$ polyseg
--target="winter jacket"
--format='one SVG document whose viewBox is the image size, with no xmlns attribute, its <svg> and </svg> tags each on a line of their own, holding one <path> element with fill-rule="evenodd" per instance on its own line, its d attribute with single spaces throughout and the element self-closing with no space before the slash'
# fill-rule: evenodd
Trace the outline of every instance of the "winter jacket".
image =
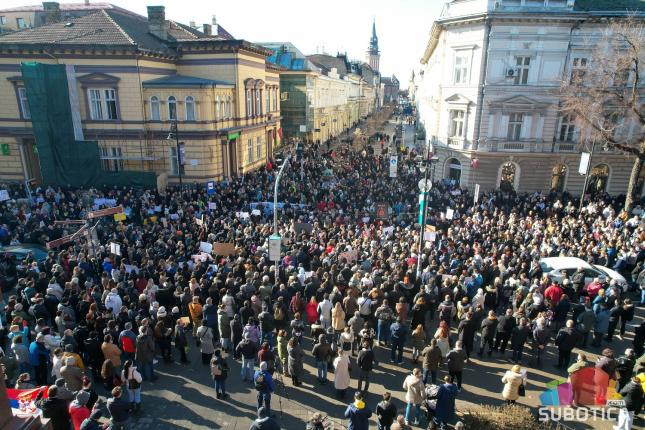
<svg viewBox="0 0 645 430">
<path fill-rule="evenodd" d="M 408 375 L 404 381 L 403 385 L 403 389 L 406 390 L 406 394 L 405 399 L 407 403 L 411 403 L 416 405 L 420 405 L 423 401 L 424 395 L 424 385 L 422 379 L 414 375 Z"/>
<path fill-rule="evenodd" d="M 518 326 L 514 327 L 511 333 L 511 337 L 510 342 L 511 344 L 511 348 L 515 350 L 518 349 L 525 344 L 528 337 L 531 332 L 530 327 L 526 325 L 522 326 Z"/>
<path fill-rule="evenodd" d="M 71 419 L 66 401 L 56 397 L 50 397 L 45 399 L 40 400 L 37 404 L 42 409 L 43 417 L 50 419 L 52 424 L 52 430 L 69 430 L 69 424 Z"/>
<path fill-rule="evenodd" d="M 197 337 L 201 343 L 201 352 L 205 354 L 214 354 L 213 336 L 213 332 L 211 328 L 203 325 L 198 328 L 196 333 Z"/>
<path fill-rule="evenodd" d="M 569 351 L 573 350 L 581 339 L 582 335 L 576 330 L 572 328 L 565 327 L 560 330 L 557 335 L 555 341 L 556 346 L 561 350 L 565 351 Z"/>
<path fill-rule="evenodd" d="M 447 364 L 448 366 L 448 370 L 454 372 L 461 372 L 464 368 L 465 362 L 467 358 L 466 354 L 464 350 L 460 348 L 456 348 L 449 351 L 446 357 Z"/>
<path fill-rule="evenodd" d="M 372 413 L 371 409 L 365 405 L 364 401 L 356 401 L 348 406 L 346 410 L 344 415 L 349 421 L 347 428 L 349 430 L 369 430 L 369 418 L 371 417 Z"/>
<path fill-rule="evenodd" d="M 155 349 L 155 345 L 152 337 L 145 334 L 141 334 L 137 337 L 136 346 L 135 360 L 140 363 L 147 363 L 153 360 L 154 356 Z"/>
<path fill-rule="evenodd" d="M 439 368 L 443 362 L 443 356 L 439 347 L 428 346 L 422 351 L 423 361 L 423 369 L 431 370 L 435 371 L 439 369 Z"/>
<path fill-rule="evenodd" d="M 364 371 L 370 371 L 373 369 L 374 361 L 374 352 L 370 349 L 362 349 L 358 354 L 357 359 L 357 363 L 360 369 Z"/>
<path fill-rule="evenodd" d="M 332 355 L 331 347 L 327 341 L 325 335 L 321 334 L 319 337 L 319 342 L 315 344 L 313 348 L 312 353 L 316 361 L 327 361 Z"/>
<path fill-rule="evenodd" d="M 241 356 L 248 360 L 253 359 L 257 356 L 258 348 L 256 344 L 250 340 L 245 339 L 236 346 L 236 353 Z"/>
<path fill-rule="evenodd" d="M 379 402 L 376 408 L 376 412 L 379 424 L 384 427 L 389 427 L 394 421 L 397 415 L 397 409 L 395 404 L 391 401 L 384 401 Z"/>
<path fill-rule="evenodd" d="M 82 370 L 78 367 L 73 365 L 66 365 L 61 368 L 61 376 L 64 378 L 66 386 L 72 391 L 77 391 L 82 389 L 82 380 L 84 375 Z"/>
<path fill-rule="evenodd" d="M 288 358 L 288 367 L 289 373 L 293 376 L 300 377 L 303 371 L 303 357 L 304 355 L 302 349 L 298 343 L 293 347 L 289 345 L 287 346 Z"/>
<path fill-rule="evenodd" d="M 631 381 L 620 390 L 620 394 L 622 395 L 625 402 L 625 406 L 628 411 L 636 411 L 642 406 L 643 402 L 644 394 L 643 389 L 641 384 Z"/>
<path fill-rule="evenodd" d="M 593 328 L 595 324 L 596 320 L 596 316 L 592 309 L 590 308 L 585 310 L 577 316 L 578 329 L 583 333 L 589 333 Z"/>
<path fill-rule="evenodd" d="M 101 347 L 102 352 L 105 359 L 109 359 L 115 367 L 121 366 L 121 361 L 120 357 L 122 352 L 117 346 L 111 343 L 104 342 Z"/>
<path fill-rule="evenodd" d="M 491 339 L 495 337 L 496 332 L 498 324 L 497 318 L 487 318 L 482 321 L 481 326 L 481 337 L 484 339 Z"/>
<path fill-rule="evenodd" d="M 515 372 L 508 370 L 502 378 L 502 382 L 505 384 L 502 392 L 502 396 L 504 400 L 511 400 L 516 401 L 519 397 L 519 388 L 524 382 L 522 375 Z"/>
</svg>

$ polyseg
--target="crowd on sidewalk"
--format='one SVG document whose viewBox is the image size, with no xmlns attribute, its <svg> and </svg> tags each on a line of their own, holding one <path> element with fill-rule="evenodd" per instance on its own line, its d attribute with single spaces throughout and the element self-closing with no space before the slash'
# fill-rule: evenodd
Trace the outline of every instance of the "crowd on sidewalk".
<svg viewBox="0 0 645 430">
<path fill-rule="evenodd" d="M 645 323 L 632 328 L 635 295 L 606 278 L 585 282 L 584 267 L 554 280 L 545 274 L 538 260 L 548 256 L 573 256 L 617 270 L 627 279 L 630 289 L 645 291 L 644 234 L 640 206 L 630 213 L 621 211 L 621 200 L 598 194 L 578 212 L 576 199 L 566 194 L 484 192 L 475 204 L 472 194 L 450 181 L 438 181 L 429 194 L 428 224 L 434 228 L 418 253 L 417 185 L 420 175 L 414 151 L 400 155 L 396 178 L 390 178 L 388 159 L 370 146 L 357 150 L 341 144 L 326 151 L 312 144 L 290 158 L 280 185 L 279 233 L 282 239 L 282 256 L 277 266 L 269 259 L 269 237 L 272 233 L 274 165 L 217 184 L 212 195 L 203 187 L 167 190 L 41 188 L 31 198 L 0 202 L 0 244 L 49 242 L 70 233 L 53 221 L 81 219 L 96 205 L 123 205 L 126 220 L 102 219 L 97 226 L 98 247 L 81 239 L 51 251 L 42 261 L 30 256 L 20 262 L 8 254 L 0 256 L 0 282 L 6 290 L 0 311 L 0 362 L 4 366 L 8 387 L 27 388 L 52 384 L 40 405 L 56 429 L 99 429 L 102 409 L 92 386 L 100 383 L 112 394 L 106 405 L 113 428 L 128 428 L 134 414 L 145 413 L 140 390 L 154 380 L 157 361 L 188 363 L 187 347 L 200 348 L 202 364 L 209 367 L 219 401 L 228 401 L 226 382 L 235 359 L 242 363 L 239 378 L 253 385 L 257 393 L 258 418 L 251 428 L 270 429 L 273 425 L 271 395 L 276 389 L 275 373 L 289 377 L 296 388 L 303 383 L 305 360 L 316 367 L 320 386 L 332 381 L 337 397 L 345 399 L 353 377 L 357 387 L 345 414 L 351 430 L 367 430 L 372 411 L 369 389 L 372 370 L 379 366 L 377 349 L 387 347 L 392 365 L 403 365 L 406 348 L 416 366 L 402 382 L 406 404 L 401 417 L 390 392 L 373 408 L 380 429 L 408 428 L 425 420 L 439 427 L 455 420 L 455 401 L 463 387 L 463 372 L 474 353 L 480 359 L 505 357 L 514 364 L 499 383 L 503 398 L 512 404 L 520 398 L 528 381 L 526 369 L 545 365 L 545 348 L 554 343 L 559 352 L 557 370 L 563 373 L 586 360 L 583 352 L 571 367 L 573 349 L 602 351 L 598 365 L 619 382 L 618 390 L 633 398 L 620 429 L 628 429 L 643 400 L 637 377 L 641 372 Z M 614 337 L 635 333 L 632 349 L 615 359 L 610 348 Z M 233 244 L 235 251 L 223 256 L 207 250 L 219 243 Z M 304 351 L 304 338 L 311 338 L 314 348 Z M 375 217 L 380 205 L 389 208 L 384 216 Z M 119 254 L 113 253 L 109 243 L 120 243 Z M 19 196 L 20 190 L 9 187 L 10 196 Z"/>
</svg>

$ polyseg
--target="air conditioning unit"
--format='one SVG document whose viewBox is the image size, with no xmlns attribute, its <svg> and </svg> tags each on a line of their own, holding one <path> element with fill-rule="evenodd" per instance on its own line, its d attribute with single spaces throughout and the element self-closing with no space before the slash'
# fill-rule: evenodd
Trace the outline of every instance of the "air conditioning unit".
<svg viewBox="0 0 645 430">
<path fill-rule="evenodd" d="M 511 78 L 515 76 L 516 70 L 512 68 L 508 68 L 506 71 L 506 77 Z"/>
</svg>

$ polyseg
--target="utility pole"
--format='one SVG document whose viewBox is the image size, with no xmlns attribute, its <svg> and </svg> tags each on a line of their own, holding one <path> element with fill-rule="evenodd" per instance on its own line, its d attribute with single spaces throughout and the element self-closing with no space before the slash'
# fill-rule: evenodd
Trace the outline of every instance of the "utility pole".
<svg viewBox="0 0 645 430">
<path fill-rule="evenodd" d="M 278 197 L 279 185 L 281 177 L 284 171 L 290 160 L 290 154 L 287 155 L 281 166 L 279 171 L 276 177 L 274 185 L 274 209 L 273 207 L 274 215 L 274 233 L 273 237 L 278 239 Z M 279 254 L 275 260 L 275 280 L 277 285 L 278 281 L 280 256 Z"/>
<path fill-rule="evenodd" d="M 595 149 L 595 140 L 592 144 L 589 158 L 588 163 L 586 167 L 585 179 L 583 187 L 581 194 L 579 206 L 579 212 L 580 214 L 583 206 L 583 205 L 585 193 L 588 185 L 590 172 L 592 164 L 592 161 Z"/>
</svg>

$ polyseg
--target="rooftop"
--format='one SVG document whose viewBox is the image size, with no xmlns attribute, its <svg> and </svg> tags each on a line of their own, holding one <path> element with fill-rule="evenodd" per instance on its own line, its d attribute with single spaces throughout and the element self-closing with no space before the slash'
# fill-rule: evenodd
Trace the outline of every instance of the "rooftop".
<svg viewBox="0 0 645 430">
<path fill-rule="evenodd" d="M 272 51 L 272 53 L 267 59 L 268 62 L 277 66 L 294 71 L 321 71 L 312 62 L 308 60 L 306 56 L 300 51 L 290 42 L 267 42 L 258 44 Z"/>
<path fill-rule="evenodd" d="M 84 3 L 60 3 L 59 5 L 60 11 L 75 11 L 107 9 L 122 9 L 110 3 L 102 2 L 97 2 L 88 4 Z M 43 12 L 44 10 L 42 3 L 41 4 L 21 6 L 17 7 L 0 9 L 0 13 L 23 12 Z"/>
<path fill-rule="evenodd" d="M 233 83 L 190 76 L 182 75 L 172 75 L 142 82 L 142 86 L 145 88 L 184 88 L 188 87 L 209 88 L 219 88 L 234 87 Z"/>
</svg>

